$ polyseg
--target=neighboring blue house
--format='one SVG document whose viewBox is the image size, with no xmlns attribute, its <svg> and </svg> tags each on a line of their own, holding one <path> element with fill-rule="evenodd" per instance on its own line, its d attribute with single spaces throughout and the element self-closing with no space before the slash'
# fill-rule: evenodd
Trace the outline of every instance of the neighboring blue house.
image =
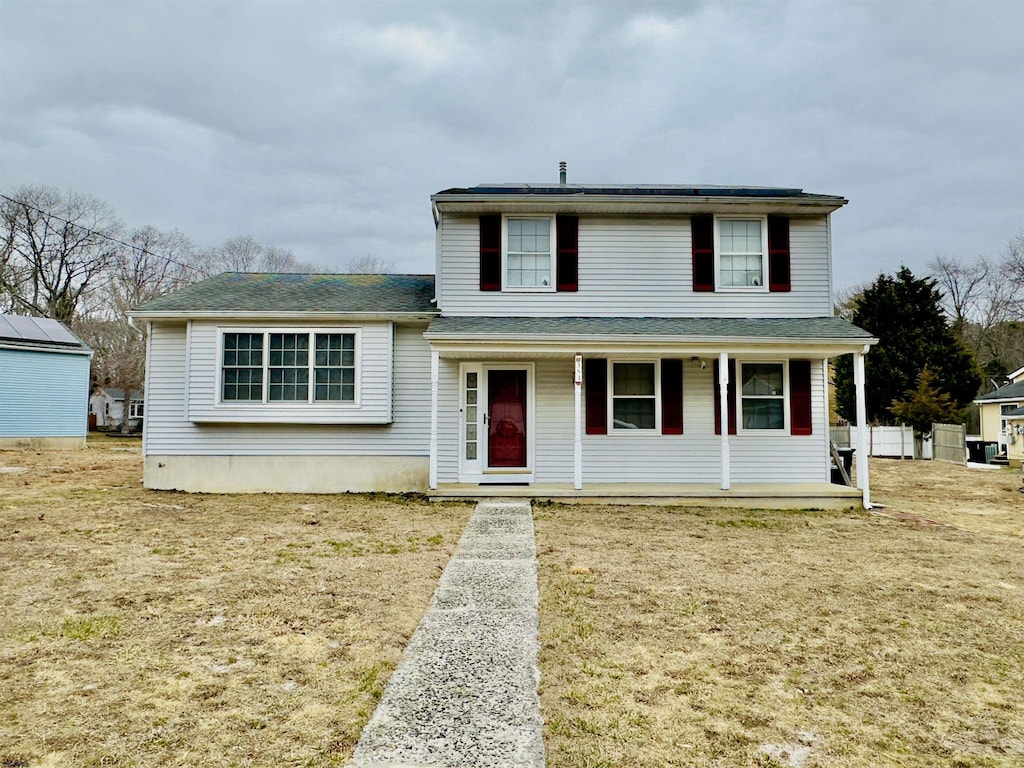
<svg viewBox="0 0 1024 768">
<path fill-rule="evenodd" d="M 84 448 L 86 439 L 91 350 L 58 321 L 52 319 L 0 314 L 0 449 L 63 449 Z"/>
</svg>

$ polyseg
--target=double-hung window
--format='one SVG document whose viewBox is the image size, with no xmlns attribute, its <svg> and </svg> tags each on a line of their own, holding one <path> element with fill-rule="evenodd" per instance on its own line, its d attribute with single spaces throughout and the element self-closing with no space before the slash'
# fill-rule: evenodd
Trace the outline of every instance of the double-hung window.
<svg viewBox="0 0 1024 768">
<path fill-rule="evenodd" d="M 740 368 L 741 427 L 745 430 L 785 430 L 786 401 L 785 370 L 786 366 L 782 363 L 741 363 Z"/>
<path fill-rule="evenodd" d="M 224 403 L 312 403 L 329 402 L 343 404 L 356 402 L 356 332 L 291 331 L 264 332 L 224 332 L 222 336 L 220 401 Z"/>
<path fill-rule="evenodd" d="M 511 290 L 534 291 L 554 291 L 554 217 L 508 217 L 504 218 L 504 245 L 505 285 Z"/>
<path fill-rule="evenodd" d="M 611 367 L 611 385 L 609 389 L 611 400 L 612 430 L 654 430 L 658 428 L 657 420 L 659 411 L 657 406 L 658 388 L 657 364 L 653 362 L 612 362 Z"/>
<path fill-rule="evenodd" d="M 719 288 L 733 290 L 766 290 L 767 256 L 767 220 L 764 216 L 750 218 L 715 218 L 718 282 Z"/>
</svg>

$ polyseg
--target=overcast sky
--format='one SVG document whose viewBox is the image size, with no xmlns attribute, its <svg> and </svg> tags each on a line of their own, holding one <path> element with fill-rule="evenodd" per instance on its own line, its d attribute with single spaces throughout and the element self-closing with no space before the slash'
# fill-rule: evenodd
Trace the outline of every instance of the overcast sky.
<svg viewBox="0 0 1024 768">
<path fill-rule="evenodd" d="M 1024 223 L 1024 2 L 540 2 L 317 2 L 276 0 L 216 2 L 0 0 L 0 191 L 31 183 L 76 190 L 108 201 L 128 224 L 181 230 L 203 246 L 245 233 L 332 269 L 369 253 L 407 272 L 432 272 L 435 240 L 428 196 L 442 189 L 488 182 L 556 182 L 558 161 L 568 161 L 570 183 L 771 185 L 846 196 L 851 203 L 832 216 L 836 285 L 863 283 L 904 263 L 920 274 L 936 255 L 998 254 Z"/>
</svg>

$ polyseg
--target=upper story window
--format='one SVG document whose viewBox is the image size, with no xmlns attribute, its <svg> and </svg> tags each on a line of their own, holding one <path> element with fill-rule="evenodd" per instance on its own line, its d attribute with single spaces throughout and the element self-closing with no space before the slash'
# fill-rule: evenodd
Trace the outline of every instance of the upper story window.
<svg viewBox="0 0 1024 768">
<path fill-rule="evenodd" d="M 275 331 L 271 332 L 223 332 L 222 337 L 220 401 L 227 403 L 307 403 L 330 402 L 355 404 L 356 398 L 356 332 Z"/>
<path fill-rule="evenodd" d="M 484 214 L 479 217 L 479 286 L 481 291 L 534 292 L 577 292 L 579 280 L 579 217 L 565 214 L 520 216 L 516 215 Z"/>
<path fill-rule="evenodd" d="M 690 220 L 693 290 L 697 292 L 788 292 L 792 289 L 790 241 L 790 219 L 786 216 L 714 216 L 710 214 L 695 214 Z"/>
<path fill-rule="evenodd" d="M 554 291 L 553 217 L 532 217 L 528 218 L 506 217 L 504 221 L 505 236 L 504 241 L 505 284 L 507 288 L 514 290 L 533 290 Z"/>
<path fill-rule="evenodd" d="M 718 286 L 722 289 L 742 289 L 765 290 L 766 286 L 765 276 L 767 272 L 767 231 L 766 220 L 763 216 L 754 218 L 716 218 L 716 250 L 718 269 Z"/>
</svg>

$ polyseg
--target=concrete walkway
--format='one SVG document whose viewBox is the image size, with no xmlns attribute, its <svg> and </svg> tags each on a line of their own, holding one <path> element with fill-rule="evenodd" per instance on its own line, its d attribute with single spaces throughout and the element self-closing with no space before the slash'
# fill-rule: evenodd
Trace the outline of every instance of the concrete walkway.
<svg viewBox="0 0 1024 768">
<path fill-rule="evenodd" d="M 379 706 L 363 731 L 350 765 L 354 768 L 498 768 L 541 768 L 545 765 L 537 685 L 538 617 L 537 565 L 532 515 L 529 501 L 489 501 L 479 503 L 452 559 L 447 565 L 427 613 L 414 634 L 401 663 L 389 681 Z"/>
</svg>

